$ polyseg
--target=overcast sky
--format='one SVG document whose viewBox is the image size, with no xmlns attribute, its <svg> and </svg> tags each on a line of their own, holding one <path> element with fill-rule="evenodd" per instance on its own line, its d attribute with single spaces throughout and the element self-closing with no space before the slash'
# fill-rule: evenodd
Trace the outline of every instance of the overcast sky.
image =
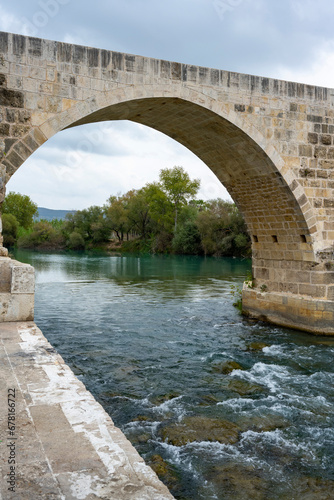
<svg viewBox="0 0 334 500">
<path fill-rule="evenodd" d="M 0 0 L 0 30 L 180 62 L 330 87 L 334 87 L 334 0 L 102 0 L 14 0 L 5 2 Z M 160 169 L 181 165 L 194 177 L 201 178 L 200 196 L 205 199 L 219 197 L 228 198 L 228 194 L 205 165 L 187 149 L 160 133 L 146 127 L 129 122 L 110 122 L 80 127 L 59 133 L 33 154 L 10 180 L 7 189 L 27 194 L 40 206 L 62 209 L 81 209 L 95 204 L 102 205 L 111 194 L 123 193 L 158 179 Z M 88 152 L 83 151 L 81 146 L 94 131 L 103 139 Z"/>
</svg>

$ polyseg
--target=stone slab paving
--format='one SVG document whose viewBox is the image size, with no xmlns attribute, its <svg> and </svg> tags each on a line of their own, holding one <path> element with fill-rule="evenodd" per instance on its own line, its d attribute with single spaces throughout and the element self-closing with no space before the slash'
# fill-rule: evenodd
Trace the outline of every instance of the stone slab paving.
<svg viewBox="0 0 334 500">
<path fill-rule="evenodd" d="M 77 378 L 33 322 L 18 323 L 1 323 L 0 331 L 0 499 L 37 500 L 42 499 L 91 500 L 95 499 L 130 500 L 163 500 L 174 498 L 151 469 L 143 460 L 97 401 Z"/>
</svg>

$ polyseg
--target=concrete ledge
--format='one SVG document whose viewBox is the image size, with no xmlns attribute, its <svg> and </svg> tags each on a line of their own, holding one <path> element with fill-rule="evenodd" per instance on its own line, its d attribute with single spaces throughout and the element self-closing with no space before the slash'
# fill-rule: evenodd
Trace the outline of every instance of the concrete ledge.
<svg viewBox="0 0 334 500">
<path fill-rule="evenodd" d="M 253 318 L 272 323 L 277 325 L 305 331 L 313 334 L 320 335 L 334 336 L 334 301 L 315 299 L 310 297 L 286 293 L 270 292 L 266 292 L 262 293 L 258 290 L 249 288 L 244 284 L 242 295 L 242 313 Z"/>
<path fill-rule="evenodd" d="M 34 294 L 22 294 L 2 293 L 0 296 L 0 322 L 17 322 L 18 320 L 25 321 L 32 321 L 34 318 Z"/>
<path fill-rule="evenodd" d="M 68 499 L 157 500 L 172 499 L 173 497 L 151 469 L 144 461 L 119 429 L 115 427 L 111 419 L 64 362 L 62 358 L 48 342 L 33 322 L 18 323 L 1 323 L 0 328 L 1 337 L 0 350 L 1 365 L 0 374 L 1 390 L 0 421 L 1 435 L 0 452 L 0 497 L 4 500 L 16 498 L 24 500 L 49 499 Z M 10 465 L 9 460 L 15 460 Z"/>
</svg>

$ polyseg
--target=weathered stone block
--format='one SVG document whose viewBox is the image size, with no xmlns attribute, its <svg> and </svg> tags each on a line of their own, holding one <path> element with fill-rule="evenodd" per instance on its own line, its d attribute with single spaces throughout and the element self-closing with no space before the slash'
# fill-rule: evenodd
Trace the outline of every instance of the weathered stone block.
<svg viewBox="0 0 334 500">
<path fill-rule="evenodd" d="M 171 76 L 173 80 L 181 80 L 182 69 L 182 65 L 180 63 L 172 62 L 171 65 Z"/>
<path fill-rule="evenodd" d="M 11 269 L 11 294 L 33 294 L 35 287 L 34 269 L 32 266 L 15 261 L 11 261 L 10 265 Z"/>
<path fill-rule="evenodd" d="M 321 138 L 321 143 L 325 145 L 331 145 L 332 143 L 332 139 L 331 135 L 327 134 L 326 135 L 322 135 Z"/>
<path fill-rule="evenodd" d="M 12 137 L 18 137 L 16 138 L 22 137 L 29 132 L 31 128 L 30 125 L 26 125 L 18 124 L 19 125 L 14 124 L 12 126 L 11 124 L 10 132 Z"/>
<path fill-rule="evenodd" d="M 23 160 L 18 154 L 16 151 L 12 150 L 10 150 L 12 151 L 8 154 L 7 159 L 15 168 L 15 169 L 19 168 L 22 164 Z"/>
<path fill-rule="evenodd" d="M 0 293 L 0 323 L 5 322 L 32 321 L 34 318 L 34 294 L 24 294 L 20 295 L 9 293 Z"/>
<path fill-rule="evenodd" d="M 303 295 L 307 295 L 314 298 L 325 298 L 326 296 L 326 287 L 324 286 L 302 284 L 301 284 L 299 286 L 299 294 Z"/>
<path fill-rule="evenodd" d="M 307 115 L 307 121 L 313 122 L 317 122 L 321 123 L 323 121 L 322 116 L 316 115 Z"/>
<path fill-rule="evenodd" d="M 11 287 L 11 277 L 10 260 L 9 258 L 5 258 L 1 257 L 0 260 L 0 293 L 10 293 Z"/>
<path fill-rule="evenodd" d="M 326 158 L 327 154 L 327 148 L 324 146 L 315 146 L 314 151 L 314 157 L 317 158 Z"/>
<path fill-rule="evenodd" d="M 5 54 L 8 52 L 8 46 L 9 34 L 4 32 L 0 32 L 0 53 Z"/>
<path fill-rule="evenodd" d="M 28 37 L 28 54 L 33 56 L 36 57 L 41 57 L 42 55 L 42 40 L 38 38 L 34 38 L 30 37 L 29 39 Z"/>
<path fill-rule="evenodd" d="M 21 56 L 25 54 L 26 48 L 26 43 L 27 39 L 25 36 L 13 34 L 12 36 L 13 50 L 13 54 L 19 56 Z"/>
<path fill-rule="evenodd" d="M 312 272 L 311 275 L 311 280 L 312 284 L 318 284 L 322 285 L 333 284 L 334 286 L 334 272 L 326 271 L 328 272 Z"/>
<path fill-rule="evenodd" d="M 16 151 L 22 159 L 26 160 L 31 154 L 31 152 L 24 143 L 20 141 L 21 142 L 18 142 L 15 148 Z"/>
<path fill-rule="evenodd" d="M 313 157 L 312 146 L 306 145 L 299 145 L 299 156 L 308 157 Z"/>
<path fill-rule="evenodd" d="M 3 124 L 5 123 L 0 123 L 0 135 L 4 136 L 8 136 L 9 134 L 10 129 L 10 125 L 7 123 Z"/>
<path fill-rule="evenodd" d="M 87 60 L 87 48 L 83 46 L 75 45 L 73 45 L 72 60 L 74 64 L 85 64 Z"/>
<path fill-rule="evenodd" d="M 72 51 L 74 46 L 70 44 L 58 42 L 57 43 L 56 51 L 57 55 L 57 61 L 61 62 L 68 63 L 72 61 Z"/>
<path fill-rule="evenodd" d="M 0 106 L 23 108 L 24 106 L 24 97 L 23 93 L 19 91 L 9 90 L 5 88 L 0 88 Z"/>
<path fill-rule="evenodd" d="M 57 113 L 61 112 L 62 108 L 62 99 L 59 97 L 53 96 L 49 96 L 51 97 L 47 97 L 45 101 L 45 111 L 49 113 Z"/>
<path fill-rule="evenodd" d="M 312 144 L 318 144 L 318 134 L 316 133 L 309 133 L 308 136 L 308 142 Z"/>
<path fill-rule="evenodd" d="M 116 70 L 123 71 L 124 69 L 124 54 L 117 52 L 112 52 L 112 68 Z"/>
<path fill-rule="evenodd" d="M 89 48 L 87 52 L 88 58 L 88 66 L 91 67 L 98 67 L 100 64 L 100 60 L 99 56 L 100 52 L 99 49 L 91 48 Z"/>
</svg>

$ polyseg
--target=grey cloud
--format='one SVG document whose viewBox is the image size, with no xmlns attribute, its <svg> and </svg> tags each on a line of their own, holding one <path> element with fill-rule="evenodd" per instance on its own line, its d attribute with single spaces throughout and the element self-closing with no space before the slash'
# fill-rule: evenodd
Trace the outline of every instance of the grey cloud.
<svg viewBox="0 0 334 500">
<path fill-rule="evenodd" d="M 334 4 L 329 0 L 308 1 L 292 0 L 271 1 L 265 0 L 242 0 L 226 12 L 222 20 L 215 8 L 215 0 L 171 0 L 167 2 L 158 2 L 154 0 L 97 0 L 93 3 L 86 0 L 70 0 L 67 4 L 59 7 L 58 15 L 49 16 L 49 22 L 38 30 L 37 36 L 61 40 L 68 36 L 81 40 L 84 44 L 160 58 L 248 73 L 267 75 L 268 71 L 272 74 L 276 66 L 299 67 L 310 63 L 315 48 L 325 40 L 333 39 L 332 21 L 334 13 Z M 41 5 L 52 4 L 58 0 L 33 0 L 29 2 L 19 0 L 6 6 L 6 9 L 20 19 L 26 18 L 31 22 L 42 9 Z M 229 4 L 229 0 L 221 0 L 220 4 Z"/>
<path fill-rule="evenodd" d="M 32 35 L 55 40 L 76 40 L 85 45 L 170 60 L 246 73 L 275 77 L 279 68 L 286 67 L 292 71 L 311 67 L 317 58 L 317 52 L 325 42 L 334 41 L 333 21 L 334 17 L 334 3 L 330 0 L 240 0 L 233 9 L 228 9 L 222 20 L 215 8 L 215 0 L 96 0 L 92 2 L 80 0 L 17 0 L 0 4 L 1 8 L 10 15 L 5 24 L 11 16 L 14 31 L 21 22 L 22 30 L 33 30 Z M 107 124 L 115 134 L 115 140 L 112 134 L 102 141 L 90 141 L 85 132 L 94 135 L 97 125 L 76 128 L 59 133 L 39 149 L 38 158 L 49 168 L 66 165 L 68 152 L 85 151 L 85 140 L 93 146 L 91 152 L 97 155 L 117 158 L 132 155 L 134 165 L 138 160 L 139 152 L 131 150 L 131 145 L 125 141 L 117 142 L 120 132 L 133 141 L 145 141 L 147 137 L 144 129 L 125 122 Z M 76 194 L 72 204 L 66 203 L 61 206 L 66 208 L 83 207 L 96 202 L 84 200 L 84 195 Z M 35 31 L 33 24 L 36 20 L 43 21 L 43 15 L 55 5 L 53 14 L 48 15 L 46 23 L 40 22 Z M 61 197 L 64 189 L 60 182 L 57 186 Z M 233 4 L 228 0 L 220 0 L 220 5 Z M 68 183 L 68 200 L 73 186 Z M 180 153 L 175 142 L 171 149 Z M 22 187 L 26 188 L 29 181 L 25 180 Z M 54 209 L 61 205 L 54 201 Z"/>
<path fill-rule="evenodd" d="M 85 153 L 91 153 L 97 155 L 103 155 L 113 157 L 119 157 L 128 155 L 131 151 L 127 146 L 118 144 L 116 138 L 112 140 L 112 131 L 116 132 L 123 132 L 125 136 L 129 131 L 127 126 L 119 123 L 115 127 L 110 122 L 107 125 L 103 124 L 103 128 L 96 124 L 82 126 L 60 132 L 53 137 L 38 150 L 39 158 L 46 160 L 52 158 L 53 162 L 66 163 L 67 154 L 71 151 L 75 151 Z M 103 130 L 106 130 L 106 125 L 111 132 L 111 138 L 107 137 Z M 140 137 L 140 132 L 133 131 L 131 136 Z"/>
</svg>

